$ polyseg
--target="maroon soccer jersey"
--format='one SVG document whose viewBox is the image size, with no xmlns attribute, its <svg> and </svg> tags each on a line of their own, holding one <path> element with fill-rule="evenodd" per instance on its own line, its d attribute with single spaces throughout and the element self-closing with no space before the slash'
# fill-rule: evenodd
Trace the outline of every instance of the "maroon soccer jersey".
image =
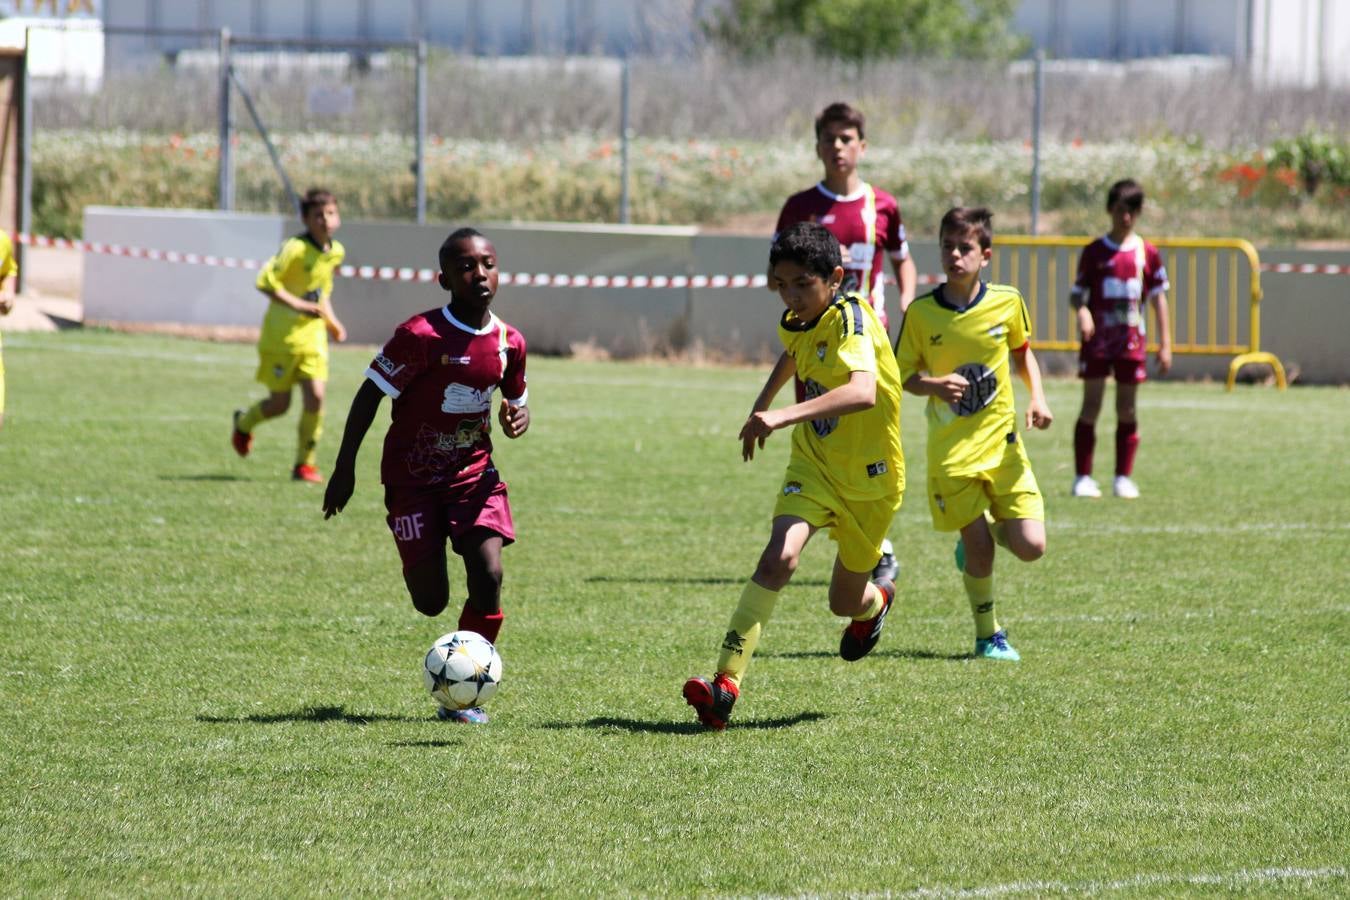
<svg viewBox="0 0 1350 900">
<path fill-rule="evenodd" d="M 1132 235 L 1119 245 L 1105 235 L 1086 247 L 1080 257 L 1077 276 L 1072 292 L 1075 302 L 1087 305 L 1093 317 L 1095 332 L 1091 340 L 1084 343 L 1081 354 L 1083 359 L 1144 361 L 1146 357 L 1146 318 L 1144 299 L 1168 291 L 1169 285 L 1165 266 L 1157 249 L 1137 235 Z"/>
<path fill-rule="evenodd" d="M 381 468 L 382 483 L 398 486 L 438 486 L 460 483 L 477 477 L 490 467 L 493 390 L 500 387 L 506 400 L 515 405 L 526 404 L 526 344 L 520 332 L 490 314 L 487 326 L 477 330 L 455 319 L 447 306 L 419 314 L 400 325 L 364 374 L 392 399 L 392 420 L 385 439 Z"/>
<path fill-rule="evenodd" d="M 781 210 L 775 231 L 775 237 L 791 225 L 807 221 L 821 224 L 839 240 L 843 253 L 843 266 L 856 285 L 853 289 L 867 296 L 883 324 L 887 323 L 883 277 L 883 254 L 902 261 L 908 254 L 905 230 L 896 198 L 865 183 L 855 193 L 846 196 L 833 193 L 822 184 L 789 197 Z"/>
</svg>

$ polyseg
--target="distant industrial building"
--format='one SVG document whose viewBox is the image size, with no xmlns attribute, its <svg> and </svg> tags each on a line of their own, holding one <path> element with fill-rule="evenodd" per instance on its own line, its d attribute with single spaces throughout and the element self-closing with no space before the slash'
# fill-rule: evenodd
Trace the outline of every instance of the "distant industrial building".
<svg viewBox="0 0 1350 900">
<path fill-rule="evenodd" d="M 476 55 L 682 55 L 700 43 L 700 24 L 726 0 L 0 0 L 0 15 L 18 18 L 20 22 L 94 20 L 111 29 L 230 29 L 234 35 L 314 41 L 404 41 L 423 37 L 429 43 Z M 1052 59 L 1093 59 L 1117 61 L 1176 56 L 1209 57 L 1214 63 L 1247 72 L 1257 81 L 1308 86 L 1350 85 L 1350 0 L 1020 0 L 1013 25 Z M 136 53 L 170 52 L 188 45 L 182 38 L 163 36 L 139 42 L 121 37 L 107 56 L 107 66 L 119 65 Z"/>
</svg>

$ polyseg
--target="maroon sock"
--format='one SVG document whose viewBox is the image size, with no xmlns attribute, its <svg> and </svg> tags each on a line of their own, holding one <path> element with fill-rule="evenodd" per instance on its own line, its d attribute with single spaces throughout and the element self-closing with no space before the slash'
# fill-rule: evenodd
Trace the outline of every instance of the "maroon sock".
<svg viewBox="0 0 1350 900">
<path fill-rule="evenodd" d="M 1081 476 L 1091 476 L 1095 446 L 1095 423 L 1087 423 L 1080 419 L 1076 424 L 1073 437 L 1076 475 Z"/>
<path fill-rule="evenodd" d="M 470 602 L 466 601 L 460 616 L 457 629 L 477 632 L 490 642 L 495 644 L 503 622 L 504 614 L 500 609 L 494 613 L 483 613 L 472 606 Z"/>
<path fill-rule="evenodd" d="M 1137 433 L 1137 423 L 1119 423 L 1116 432 L 1116 475 L 1131 476 L 1135 457 L 1140 438 Z"/>
</svg>

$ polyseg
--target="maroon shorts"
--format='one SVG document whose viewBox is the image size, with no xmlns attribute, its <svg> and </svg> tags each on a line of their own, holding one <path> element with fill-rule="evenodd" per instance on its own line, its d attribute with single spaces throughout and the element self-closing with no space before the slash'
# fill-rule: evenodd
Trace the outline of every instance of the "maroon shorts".
<svg viewBox="0 0 1350 900">
<path fill-rule="evenodd" d="M 444 548 L 448 540 L 455 552 L 460 553 L 460 541 L 475 529 L 485 529 L 502 536 L 504 545 L 514 542 L 514 527 L 505 482 L 501 481 L 495 470 L 490 470 L 481 477 L 463 484 L 432 489 L 413 487 L 385 486 L 386 521 L 394 538 L 405 571 Z"/>
<path fill-rule="evenodd" d="M 1079 366 L 1079 378 L 1084 379 L 1098 379 L 1113 375 L 1117 383 L 1130 384 L 1141 384 L 1147 379 L 1146 362 L 1142 360 L 1089 358 L 1080 355 Z"/>
</svg>

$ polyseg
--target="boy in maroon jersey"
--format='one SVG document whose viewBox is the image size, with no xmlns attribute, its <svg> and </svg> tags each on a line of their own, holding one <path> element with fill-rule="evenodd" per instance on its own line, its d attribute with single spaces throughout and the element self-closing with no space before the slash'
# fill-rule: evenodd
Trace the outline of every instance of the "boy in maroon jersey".
<svg viewBox="0 0 1350 900">
<path fill-rule="evenodd" d="M 507 438 L 517 438 L 529 428 L 526 380 L 526 346 L 523 336 L 488 310 L 498 286 L 497 254 L 492 243 L 476 230 L 465 228 L 453 232 L 440 247 L 440 286 L 452 294 L 448 305 L 421 313 L 402 323 L 372 362 L 353 401 L 323 505 L 325 519 L 341 511 L 354 491 L 356 454 L 384 396 L 393 399 L 392 420 L 385 438 L 381 466 L 388 523 L 401 557 L 405 582 L 416 610 L 435 617 L 449 605 L 446 542 L 463 558 L 469 594 L 459 617 L 458 629 L 475 631 L 495 643 L 501 627 L 502 548 L 515 540 L 507 489 L 491 459 L 492 394 L 500 386 L 503 396 L 497 419 Z M 439 710 L 440 718 L 473 723 L 487 722 L 482 709 Z"/>
<path fill-rule="evenodd" d="M 1154 304 L 1158 327 L 1157 369 L 1160 375 L 1168 373 L 1172 358 L 1167 295 L 1169 285 L 1166 270 L 1158 250 L 1133 231 L 1144 204 L 1144 191 L 1135 181 L 1127 179 L 1114 183 L 1108 191 L 1106 208 L 1112 219 L 1111 231 L 1083 249 L 1070 301 L 1076 309 L 1082 342 L 1078 372 L 1084 383 L 1083 405 L 1074 432 L 1075 472 L 1071 495 L 1078 497 L 1101 497 L 1101 489 L 1092 476 L 1096 421 L 1101 410 L 1107 374 L 1116 379 L 1116 411 L 1117 417 L 1114 495 L 1135 500 L 1140 493 L 1131 476 L 1138 443 L 1136 404 L 1138 386 L 1146 380 L 1146 299 Z"/>
<path fill-rule="evenodd" d="M 902 316 L 914 298 L 918 272 L 909 251 L 903 220 L 895 196 L 862 180 L 857 171 L 866 147 L 864 114 L 847 103 L 837 102 L 822 109 L 815 122 L 816 154 L 823 166 L 823 178 L 813 187 L 789 197 L 781 210 L 775 230 L 774 241 L 789 226 L 805 221 L 816 222 L 831 232 L 841 244 L 845 280 L 841 290 L 863 297 L 873 308 L 884 329 L 889 329 L 882 255 L 888 256 L 899 288 L 899 310 Z M 890 540 L 883 540 L 882 557 L 873 573 L 873 577 L 895 581 L 899 571 Z M 793 361 L 785 356 L 778 360 L 783 372 L 792 371 Z M 800 402 L 806 398 L 798 382 L 796 399 Z M 768 288 L 777 290 L 770 273 Z"/>
</svg>

